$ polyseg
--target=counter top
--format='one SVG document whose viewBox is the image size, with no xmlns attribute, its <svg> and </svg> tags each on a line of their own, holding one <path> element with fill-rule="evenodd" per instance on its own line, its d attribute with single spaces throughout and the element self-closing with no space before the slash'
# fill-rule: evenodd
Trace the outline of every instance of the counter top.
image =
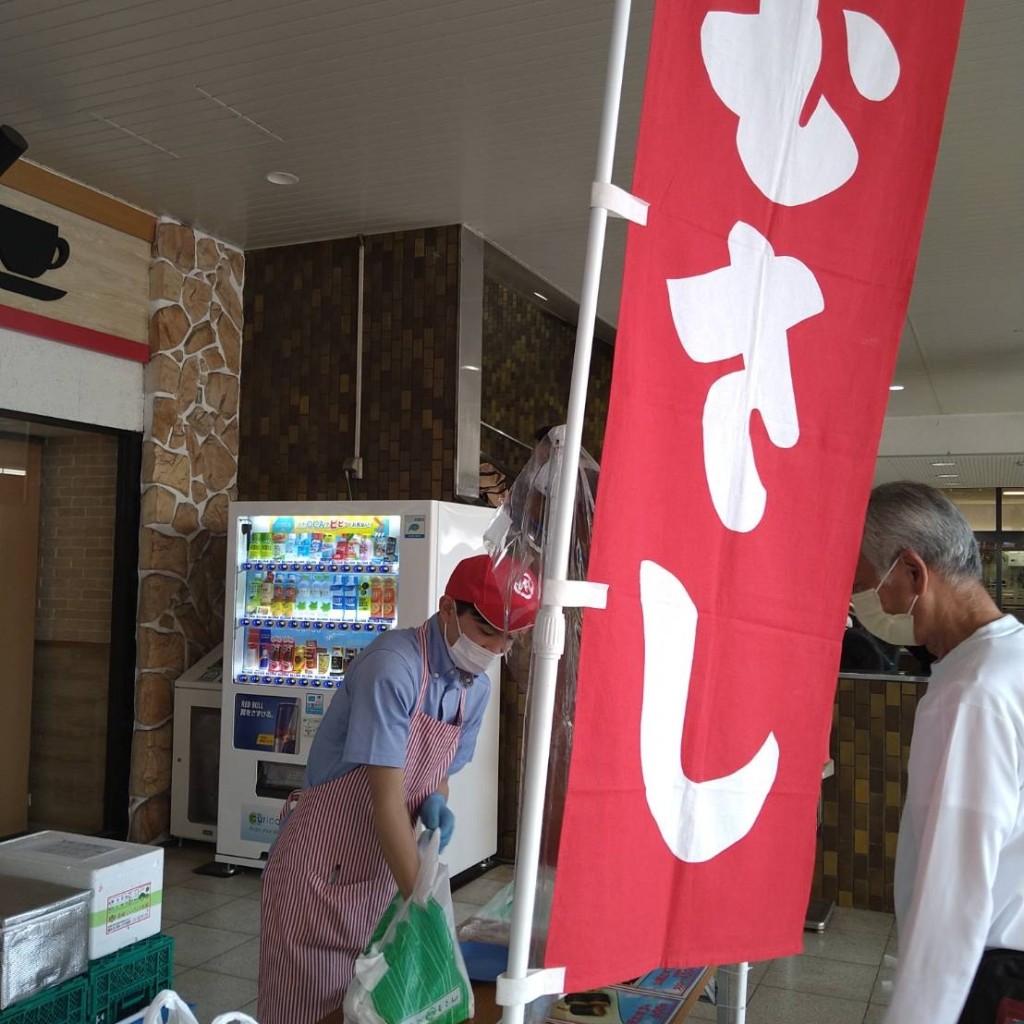
<svg viewBox="0 0 1024 1024">
<path fill-rule="evenodd" d="M 916 675 L 893 673 L 874 673 L 840 672 L 838 678 L 842 679 L 875 681 L 900 682 L 929 682 L 929 677 Z"/>
</svg>

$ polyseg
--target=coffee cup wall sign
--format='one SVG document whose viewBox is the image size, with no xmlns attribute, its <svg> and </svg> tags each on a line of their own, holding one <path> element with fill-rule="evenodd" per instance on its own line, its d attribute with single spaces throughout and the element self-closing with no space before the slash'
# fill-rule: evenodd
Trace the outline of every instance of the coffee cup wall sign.
<svg viewBox="0 0 1024 1024">
<path fill-rule="evenodd" d="M 148 357 L 150 242 L 0 184 L 0 306 L 142 345 Z M 73 344 L 82 336 L 50 324 L 21 320 L 18 330 Z M 0 308 L 0 327 L 6 320 Z M 7 326 L 17 318 L 7 317 Z"/>
<path fill-rule="evenodd" d="M 0 205 L 0 261 L 7 272 L 0 272 L 0 288 L 43 301 L 52 301 L 63 298 L 67 291 L 41 283 L 38 279 L 48 272 L 64 266 L 70 257 L 69 241 L 60 236 L 58 225 L 4 205 Z"/>
</svg>

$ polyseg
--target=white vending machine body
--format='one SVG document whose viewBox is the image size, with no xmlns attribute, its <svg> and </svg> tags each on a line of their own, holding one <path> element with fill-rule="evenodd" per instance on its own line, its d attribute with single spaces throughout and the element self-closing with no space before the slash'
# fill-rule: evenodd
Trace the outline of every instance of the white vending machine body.
<svg viewBox="0 0 1024 1024">
<path fill-rule="evenodd" d="M 221 747 L 216 859 L 224 863 L 263 867 L 289 792 L 300 787 L 313 739 L 329 703 L 343 679 L 336 669 L 332 652 L 341 649 L 345 660 L 387 628 L 418 627 L 435 612 L 451 571 L 462 558 L 483 552 L 482 535 L 494 512 L 484 507 L 430 501 L 316 503 L 233 503 L 230 508 L 225 623 L 225 668 L 222 695 Z M 497 848 L 498 666 L 492 671 L 492 691 L 471 764 L 450 778 L 450 801 L 458 825 L 444 856 L 453 875 L 492 857 Z M 311 639 L 319 652 L 332 651 L 331 671 L 274 671 L 253 665 L 253 631 L 269 631 L 270 648 L 283 658 L 288 639 L 298 646 Z M 324 546 L 331 537 L 337 557 L 318 562 L 302 554 L 307 538 L 268 550 L 266 535 L 269 524 L 283 524 L 277 539 L 291 521 L 297 534 L 310 533 Z M 256 581 L 270 573 L 295 577 L 301 609 L 291 610 L 286 594 L 280 607 L 257 606 Z M 359 595 L 373 583 L 373 602 L 349 603 L 345 589 L 353 578 L 359 580 Z M 378 602 L 379 581 L 393 588 L 394 607 Z M 321 599 L 325 576 L 333 595 L 328 610 Z M 339 537 L 351 537 L 346 551 Z"/>
<path fill-rule="evenodd" d="M 171 835 L 213 843 L 216 837 L 223 674 L 223 646 L 218 646 L 183 673 L 175 682 L 173 721 L 173 752 L 171 790 Z"/>
</svg>

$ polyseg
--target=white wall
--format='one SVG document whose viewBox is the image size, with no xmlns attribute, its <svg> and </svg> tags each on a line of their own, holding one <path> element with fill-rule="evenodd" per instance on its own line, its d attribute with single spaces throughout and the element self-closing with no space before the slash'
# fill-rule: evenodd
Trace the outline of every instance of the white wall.
<svg viewBox="0 0 1024 1024">
<path fill-rule="evenodd" d="M 69 345 L 0 328 L 0 408 L 81 423 L 141 432 L 143 428 L 143 364 Z"/>
</svg>

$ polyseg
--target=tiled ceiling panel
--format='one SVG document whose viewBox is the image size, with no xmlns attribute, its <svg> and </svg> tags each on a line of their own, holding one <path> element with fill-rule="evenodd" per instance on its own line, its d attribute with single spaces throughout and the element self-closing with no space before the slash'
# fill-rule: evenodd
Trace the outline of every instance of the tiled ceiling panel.
<svg viewBox="0 0 1024 1024">
<path fill-rule="evenodd" d="M 579 295 L 613 1 L 609 0 L 155 0 L 8 0 L 0 5 L 0 119 L 17 127 L 31 143 L 28 158 L 155 212 L 175 216 L 247 249 L 442 223 L 465 222 L 571 296 Z M 889 416 L 1024 411 L 1024 4 L 1019 0 L 969 0 L 910 308 L 895 374 L 906 389 L 890 397 Z M 616 168 L 617 183 L 629 187 L 654 0 L 633 3 Z M 599 312 L 612 323 L 616 317 L 625 230 L 611 223 Z M 264 178 L 270 170 L 290 170 L 302 179 L 294 188 L 273 187 Z"/>
</svg>

